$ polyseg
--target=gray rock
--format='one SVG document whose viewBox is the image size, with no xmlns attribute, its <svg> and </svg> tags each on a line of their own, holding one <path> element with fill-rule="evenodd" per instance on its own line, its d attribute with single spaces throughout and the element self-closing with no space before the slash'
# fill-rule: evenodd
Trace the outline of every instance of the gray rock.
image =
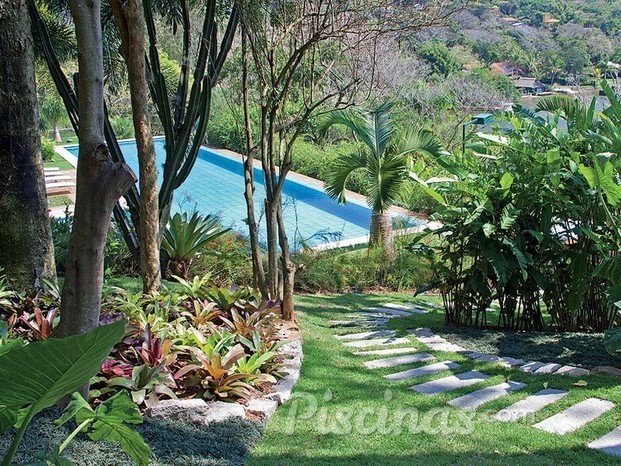
<svg viewBox="0 0 621 466">
<path fill-rule="evenodd" d="M 383 319 L 388 320 L 393 318 L 400 317 L 397 315 L 384 313 L 372 312 L 360 312 L 359 311 L 358 316 L 362 316 L 370 318 L 379 319 Z"/>
<path fill-rule="evenodd" d="M 413 314 L 424 314 L 427 312 L 422 309 L 411 303 L 398 304 L 394 303 L 388 303 L 381 306 L 384 308 L 394 309 L 412 313 Z"/>
<path fill-rule="evenodd" d="M 542 366 L 534 371 L 534 374 L 550 374 L 554 373 L 563 366 L 559 364 L 553 363 L 549 363 Z"/>
<path fill-rule="evenodd" d="M 339 335 L 335 335 L 335 338 L 339 340 L 362 340 L 381 337 L 392 337 L 397 333 L 393 330 L 379 330 L 377 331 L 373 331 L 357 333 L 345 334 Z"/>
<path fill-rule="evenodd" d="M 386 368 L 392 367 L 400 365 L 426 362 L 434 360 L 435 357 L 427 353 L 417 353 L 415 354 L 398 356 L 374 360 L 365 362 L 364 365 L 369 369 Z"/>
<path fill-rule="evenodd" d="M 614 408 L 615 404 L 609 401 L 593 398 L 589 398 L 572 406 L 561 412 L 532 426 L 548 433 L 553 433 L 561 435 L 577 430 L 592 421 Z"/>
<path fill-rule="evenodd" d="M 259 398 L 250 400 L 245 408 L 246 413 L 256 416 L 260 418 L 263 425 L 265 425 L 269 419 L 275 412 L 278 406 L 278 401 L 269 399 Z"/>
<path fill-rule="evenodd" d="M 544 366 L 547 364 L 542 362 L 536 361 L 530 361 L 522 366 L 518 369 L 522 372 L 528 373 L 532 373 Z"/>
<path fill-rule="evenodd" d="M 591 371 L 587 369 L 573 366 L 563 366 L 555 372 L 555 375 L 562 375 L 576 377 L 580 377 L 590 375 Z"/>
<path fill-rule="evenodd" d="M 205 425 L 226 420 L 235 417 L 245 417 L 245 411 L 243 406 L 237 403 L 230 403 L 219 401 L 207 403 L 201 399 L 185 399 L 181 400 L 164 400 L 157 403 L 154 407 L 150 409 L 148 414 L 152 417 L 173 421 L 191 422 Z"/>
<path fill-rule="evenodd" d="M 420 351 L 416 348 L 411 347 L 409 348 L 390 348 L 378 350 L 360 351 L 353 353 L 354 355 L 361 356 L 384 355 L 393 355 L 413 353 Z"/>
<path fill-rule="evenodd" d="M 443 361 L 443 362 L 431 364 L 395 373 L 384 376 L 387 380 L 398 381 L 413 378 L 425 375 L 429 375 L 460 367 L 460 365 L 451 361 Z"/>
<path fill-rule="evenodd" d="M 452 390 L 469 386 L 483 381 L 489 378 L 490 376 L 475 370 L 454 375 L 409 387 L 411 389 L 420 393 L 429 394 L 437 394 Z"/>
<path fill-rule="evenodd" d="M 364 340 L 360 340 L 349 342 L 344 343 L 344 346 L 356 348 L 365 348 L 379 346 L 387 346 L 405 344 L 411 343 L 408 339 L 403 337 L 399 338 L 394 337 L 392 338 L 384 338 Z"/>
<path fill-rule="evenodd" d="M 492 362 L 494 363 L 500 361 L 500 357 L 496 355 L 486 354 L 480 354 L 479 356 L 475 358 L 475 360 L 483 362 Z"/>
<path fill-rule="evenodd" d="M 600 438 L 588 444 L 588 447 L 594 449 L 610 454 L 617 456 L 621 456 L 621 427 L 617 427 L 617 428 Z"/>
<path fill-rule="evenodd" d="M 276 383 L 273 387 L 273 392 L 266 395 L 265 398 L 270 400 L 274 400 L 281 404 L 285 402 L 291 398 L 293 389 L 298 380 L 300 376 L 300 370 L 293 370 L 283 378 Z"/>
<path fill-rule="evenodd" d="M 468 410 L 474 410 L 484 404 L 504 396 L 515 390 L 519 390 L 527 386 L 525 385 L 527 384 L 513 381 L 509 381 L 509 382 L 481 389 L 450 401 L 449 404 L 453 406 Z"/>
<path fill-rule="evenodd" d="M 291 340 L 281 346 L 278 351 L 280 354 L 284 354 L 292 356 L 298 356 L 303 360 L 303 355 L 302 344 L 301 340 Z"/>
<path fill-rule="evenodd" d="M 568 394 L 568 392 L 563 390 L 549 389 L 544 389 L 524 399 L 519 401 L 504 409 L 498 412 L 494 415 L 494 419 L 505 422 L 515 421 L 532 414 L 557 401 Z"/>
<path fill-rule="evenodd" d="M 441 343 L 448 343 L 447 340 L 437 335 L 432 335 L 434 336 L 425 336 L 415 337 L 418 341 L 424 344 Z"/>
</svg>

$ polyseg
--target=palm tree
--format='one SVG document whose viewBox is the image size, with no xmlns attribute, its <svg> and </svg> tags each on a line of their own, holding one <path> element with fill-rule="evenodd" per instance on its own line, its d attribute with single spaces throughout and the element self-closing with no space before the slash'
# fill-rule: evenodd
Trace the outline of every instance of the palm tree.
<svg viewBox="0 0 621 466">
<path fill-rule="evenodd" d="M 366 171 L 367 191 L 367 201 L 373 212 L 371 217 L 369 247 L 382 247 L 389 255 L 394 252 L 392 220 L 389 210 L 394 204 L 401 189 L 408 179 L 408 162 L 413 154 L 424 154 L 435 157 L 446 153 L 440 140 L 429 130 L 413 130 L 403 131 L 398 129 L 392 119 L 391 110 L 392 104 L 386 102 L 373 111 L 364 113 L 348 110 L 338 110 L 330 113 L 319 123 L 319 133 L 324 134 L 333 125 L 342 125 L 351 130 L 357 140 L 364 144 L 363 150 L 343 157 L 337 161 L 334 171 L 325 184 L 326 191 L 333 199 L 337 199 L 342 203 L 346 203 L 345 192 L 346 181 L 354 171 L 362 170 Z"/>
</svg>

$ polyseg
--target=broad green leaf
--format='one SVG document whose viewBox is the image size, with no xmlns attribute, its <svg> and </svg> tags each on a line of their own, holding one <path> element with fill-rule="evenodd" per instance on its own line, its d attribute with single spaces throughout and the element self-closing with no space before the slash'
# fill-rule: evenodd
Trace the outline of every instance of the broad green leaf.
<svg viewBox="0 0 621 466">
<path fill-rule="evenodd" d="M 584 380 L 580 380 L 573 384 L 572 385 L 579 387 L 584 387 L 588 386 L 588 382 Z"/>
<path fill-rule="evenodd" d="M 125 333 L 125 321 L 121 321 L 97 328 L 85 334 L 59 339 L 51 339 L 33 343 L 0 356 L 0 403 L 11 409 L 17 409 L 26 406 L 30 406 L 30 417 L 43 409 L 53 405 L 64 396 L 72 392 L 85 383 L 98 372 L 104 359 L 110 352 L 114 344 L 121 340 Z"/>
<path fill-rule="evenodd" d="M 621 201 L 621 187 L 616 182 L 616 174 L 615 169 L 612 163 L 607 160 L 604 164 L 603 168 L 596 162 L 593 167 L 587 166 L 583 164 L 579 164 L 579 171 L 585 178 L 592 189 L 596 189 L 606 195 L 606 198 L 610 205 L 615 206 Z"/>
<path fill-rule="evenodd" d="M 13 339 L 15 340 L 10 340 L 6 341 L 1 345 L 0 346 L 0 357 L 9 352 L 18 348 L 24 347 L 26 343 L 24 340 L 20 339 Z"/>
<path fill-rule="evenodd" d="M 496 232 L 496 228 L 493 224 L 487 223 L 485 223 L 482 228 L 483 228 L 483 231 L 486 237 L 490 237 L 492 234 Z"/>
<path fill-rule="evenodd" d="M 0 320 L 0 340 L 9 338 L 8 337 L 8 325 L 6 321 L 2 320 Z"/>
<path fill-rule="evenodd" d="M 616 328 L 614 329 L 606 330 L 604 334 L 604 344 L 607 351 L 611 354 L 615 353 L 621 349 L 621 328 Z"/>
<path fill-rule="evenodd" d="M 514 178 L 511 174 L 507 172 L 502 177 L 500 181 L 500 185 L 502 189 L 510 189 L 513 183 L 514 179 Z"/>
<path fill-rule="evenodd" d="M 548 151 L 547 150 L 546 158 L 547 164 L 551 166 L 556 170 L 560 169 L 561 163 L 560 150 L 559 148 L 555 148 Z"/>
<path fill-rule="evenodd" d="M 435 190 L 429 187 L 427 183 L 418 177 L 417 173 L 410 172 L 409 176 L 417 182 L 424 192 L 435 200 L 442 205 L 446 206 L 447 204 L 445 200 L 442 195 Z"/>
<path fill-rule="evenodd" d="M 10 409 L 4 405 L 0 405 L 0 435 L 4 434 L 4 433 L 16 423 L 17 419 L 17 409 Z"/>
</svg>

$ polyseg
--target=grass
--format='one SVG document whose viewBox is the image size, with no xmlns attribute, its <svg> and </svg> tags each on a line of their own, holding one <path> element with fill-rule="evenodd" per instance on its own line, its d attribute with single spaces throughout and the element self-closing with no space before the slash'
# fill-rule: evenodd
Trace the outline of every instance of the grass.
<svg viewBox="0 0 621 466">
<path fill-rule="evenodd" d="M 577 381 L 571 377 L 530 375 L 489 363 L 478 363 L 453 353 L 432 352 L 439 361 L 450 359 L 460 364 L 459 372 L 477 368 L 493 376 L 481 386 L 493 385 L 510 379 L 527 383 L 527 387 L 499 400 L 487 404 L 473 416 L 445 404 L 448 400 L 473 389 L 459 390 L 436 396 L 421 395 L 408 389 L 413 381 L 391 382 L 381 376 L 403 368 L 368 370 L 362 364 L 364 358 L 355 356 L 332 336 L 337 331 L 328 327 L 328 319 L 345 319 L 352 311 L 389 301 L 400 302 L 411 300 L 411 295 L 379 295 L 301 296 L 298 300 L 298 317 L 304 338 L 305 357 L 302 368 L 302 377 L 295 390 L 296 396 L 280 408 L 268 424 L 264 436 L 257 444 L 246 464 L 251 466 L 288 465 L 444 465 L 465 464 L 488 465 L 539 465 L 618 464 L 618 458 L 588 449 L 586 444 L 621 425 L 621 409 L 616 408 L 576 432 L 563 436 L 547 434 L 530 426 L 577 402 L 590 397 L 597 397 L 621 404 L 621 391 L 617 380 L 602 376 L 589 376 L 587 387 L 572 386 Z M 491 420 L 490 414 L 545 387 L 570 390 L 570 394 L 560 401 L 517 423 L 503 423 Z M 398 409 L 416 410 L 422 419 L 429 421 L 426 429 L 419 432 L 384 433 L 371 427 L 376 423 L 390 427 Z M 429 326 L 440 317 L 440 312 L 427 315 L 391 320 L 393 327 L 400 330 L 411 326 Z M 365 413 L 369 413 L 361 429 L 347 419 L 356 419 Z M 317 412 L 311 416 L 307 410 L 311 399 L 317 402 Z M 421 382 L 445 376 L 444 373 L 416 380 Z M 441 429 L 444 418 L 449 429 Z M 425 347 L 412 341 L 420 350 Z"/>
<path fill-rule="evenodd" d="M 49 196 L 48 199 L 48 207 L 63 207 L 69 205 L 73 203 L 69 197 L 65 195 L 55 195 L 53 196 Z"/>
<path fill-rule="evenodd" d="M 75 170 L 75 167 L 62 157 L 59 154 L 55 153 L 53 159 L 49 161 L 44 162 L 44 167 L 48 168 L 51 167 L 58 167 L 61 171 L 68 170 Z"/>
</svg>

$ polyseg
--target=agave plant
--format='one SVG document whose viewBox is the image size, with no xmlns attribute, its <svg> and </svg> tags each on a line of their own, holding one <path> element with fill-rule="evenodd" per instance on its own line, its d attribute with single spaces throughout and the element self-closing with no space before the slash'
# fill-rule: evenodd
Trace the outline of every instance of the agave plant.
<svg viewBox="0 0 621 466">
<path fill-rule="evenodd" d="M 221 226 L 218 218 L 210 215 L 203 216 L 196 212 L 188 219 L 187 213 L 176 213 L 170 220 L 167 228 L 164 232 L 161 246 L 164 258 L 168 261 L 166 268 L 167 276 L 175 275 L 187 280 L 189 266 L 196 255 L 204 249 L 206 245 L 230 230 Z"/>
</svg>

